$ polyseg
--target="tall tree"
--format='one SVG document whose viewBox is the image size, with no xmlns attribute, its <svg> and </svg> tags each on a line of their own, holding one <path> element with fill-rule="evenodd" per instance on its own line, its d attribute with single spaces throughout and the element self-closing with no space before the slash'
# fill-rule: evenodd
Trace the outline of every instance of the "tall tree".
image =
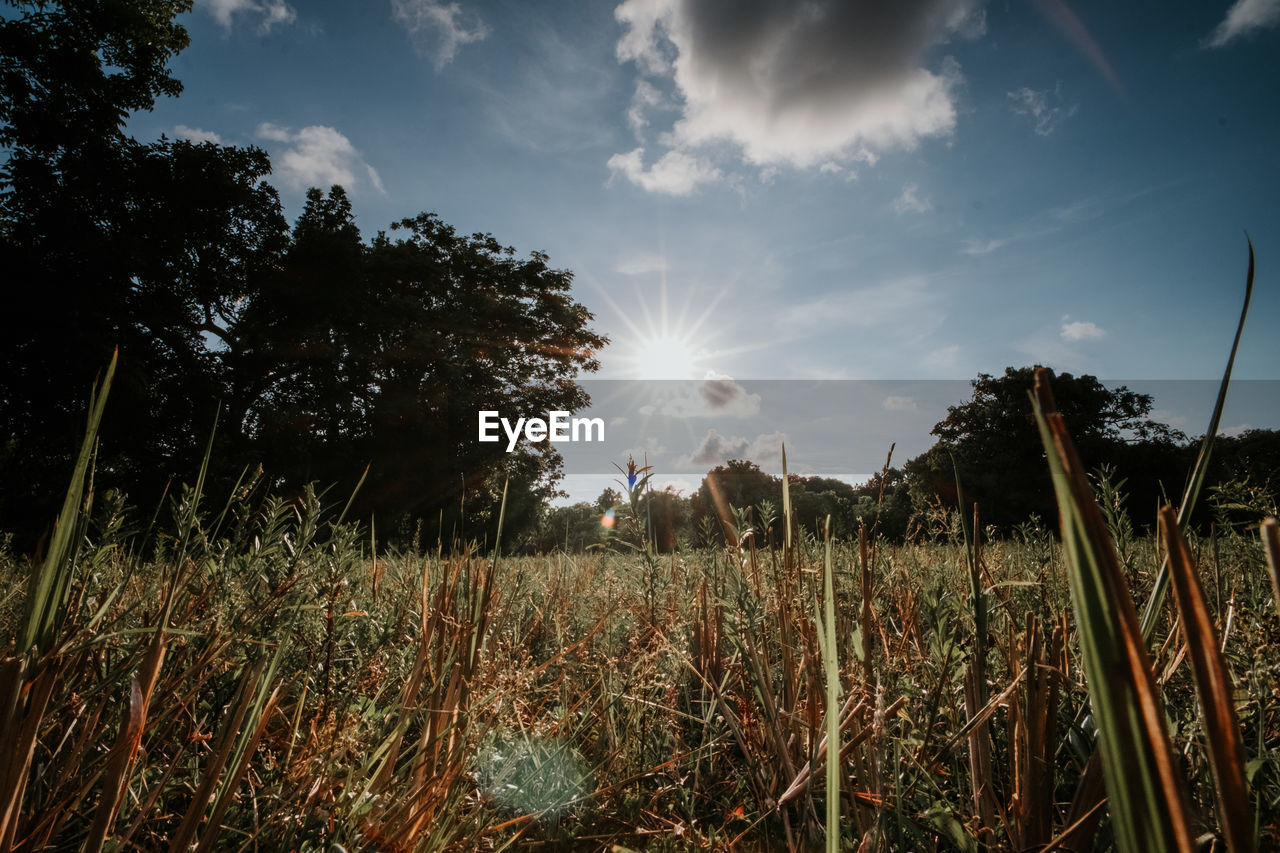
<svg viewBox="0 0 1280 853">
<path fill-rule="evenodd" d="M 378 514 L 382 527 L 422 517 L 435 526 L 443 509 L 447 534 L 470 500 L 468 530 L 474 534 L 500 501 L 503 477 L 511 477 L 507 521 L 513 526 L 535 523 L 537 500 L 547 495 L 560 458 L 548 442 L 508 454 L 503 443 L 477 442 L 477 411 L 493 409 L 512 419 L 580 408 L 587 400 L 574 375 L 599 367 L 594 355 L 607 341 L 590 329 L 591 314 L 570 296 L 571 273 L 551 268 L 546 255 L 536 252 L 525 260 L 487 234 L 461 235 L 430 213 L 395 223 L 395 239 L 381 232 L 367 245 L 361 242 L 345 193 L 337 186 L 327 195 L 311 190 L 282 265 L 250 299 L 234 332 L 245 348 L 235 404 L 245 436 L 274 460 L 281 482 L 296 485 L 309 480 L 350 484 L 369 463 L 369 479 L 360 499 L 361 512 Z"/>
<path fill-rule="evenodd" d="M 1034 513 L 1047 521 L 1057 515 L 1042 446 L 1027 394 L 1034 381 L 1035 367 L 1007 368 L 1002 377 L 982 373 L 972 382 L 973 396 L 968 402 L 948 408 L 948 416 L 931 431 L 939 440 L 933 448 L 905 465 L 917 509 L 936 497 L 955 507 L 957 471 L 966 509 L 976 500 L 984 523 L 1007 525 L 1021 522 Z M 1083 460 L 1090 468 L 1112 463 L 1124 474 L 1143 475 L 1153 482 L 1143 482 L 1144 497 L 1149 489 L 1159 490 L 1159 476 L 1169 476 L 1163 465 L 1139 472 L 1129 462 L 1141 452 L 1151 464 L 1164 451 L 1174 463 L 1181 434 L 1149 418 L 1153 398 L 1122 387 L 1108 388 L 1093 376 L 1062 373 L 1052 377 L 1054 395 Z"/>
<path fill-rule="evenodd" d="M 62 487 L 68 455 L 83 427 L 81 410 L 91 379 L 119 346 L 120 365 L 102 435 L 102 472 L 136 490 L 135 499 L 152 501 L 168 478 L 192 471 L 196 434 L 208 431 L 218 397 L 225 391 L 217 359 L 204 336 L 228 321 L 257 267 L 269 266 L 286 233 L 276 193 L 263 182 L 270 166 L 264 152 L 176 142 L 140 143 L 127 134 L 124 121 L 135 111 L 151 109 L 155 99 L 182 90 L 166 65 L 188 42 L 186 31 L 173 20 L 191 4 L 166 0 L 67 0 L 57 3 L 10 3 L 18 12 L 0 21 L 0 141 L 7 157 L 0 175 L 0 263 L 20 310 L 0 311 L 0 427 L 6 438 L 0 449 L 0 475 L 6 480 L 0 510 L 7 526 L 28 530 L 48 523 Z"/>
</svg>

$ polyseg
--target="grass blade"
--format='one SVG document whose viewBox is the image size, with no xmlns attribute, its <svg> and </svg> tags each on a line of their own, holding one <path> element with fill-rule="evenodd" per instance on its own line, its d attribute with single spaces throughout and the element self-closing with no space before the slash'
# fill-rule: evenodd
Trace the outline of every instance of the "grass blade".
<svg viewBox="0 0 1280 853">
<path fill-rule="evenodd" d="M 1251 241 L 1247 237 L 1249 258 L 1247 272 L 1245 296 L 1235 335 L 1208 428 L 1204 436 L 1177 515 L 1178 525 L 1186 525 L 1193 511 L 1207 475 L 1210 458 L 1220 424 L 1235 359 L 1249 309 L 1254 286 L 1255 257 Z M 1141 627 L 1144 641 L 1150 641 L 1169 583 L 1169 568 L 1167 560 L 1161 566 L 1142 614 Z"/>
<path fill-rule="evenodd" d="M 1162 699 L 1155 686 L 1151 662 L 1119 561 L 1063 418 L 1056 410 L 1044 370 L 1038 370 L 1032 402 L 1048 459 L 1061 517 L 1063 543 L 1067 554 L 1068 578 L 1092 708 L 1098 726 L 1098 739 L 1118 849 L 1122 851 L 1194 851 L 1193 828 L 1184 783 L 1176 772 Z"/>
<path fill-rule="evenodd" d="M 1165 505 L 1160 514 L 1160 525 L 1174 589 L 1176 602 L 1190 656 L 1210 756 L 1222 825 L 1228 849 L 1237 853 L 1249 853 L 1255 849 L 1245 770 L 1245 761 L 1239 721 L 1234 708 L 1234 689 L 1188 545 L 1178 528 L 1177 519 L 1171 507 Z"/>
<path fill-rule="evenodd" d="M 26 652 L 37 646 L 43 651 L 48 650 L 61 619 L 61 613 L 70 585 L 70 578 L 74 568 L 74 560 L 69 558 L 72 552 L 91 459 L 94 454 L 97 434 L 118 359 L 118 351 L 112 357 L 101 386 L 91 390 L 88 424 L 68 489 L 58 517 L 47 555 L 39 568 L 30 575 L 25 606 L 24 622 L 18 650 Z"/>
<path fill-rule="evenodd" d="M 1271 581 L 1273 587 L 1274 603 L 1280 614 L 1280 529 L 1275 518 L 1268 518 L 1261 524 L 1260 531 Z"/>
</svg>

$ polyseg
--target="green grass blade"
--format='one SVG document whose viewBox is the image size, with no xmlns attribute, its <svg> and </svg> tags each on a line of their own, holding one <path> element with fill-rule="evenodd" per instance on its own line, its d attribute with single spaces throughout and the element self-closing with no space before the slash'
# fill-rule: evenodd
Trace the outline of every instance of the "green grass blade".
<svg viewBox="0 0 1280 853">
<path fill-rule="evenodd" d="M 791 551 L 792 543 L 792 510 L 785 447 L 785 443 L 782 447 L 782 493 L 783 515 L 785 529 L 784 546 L 787 551 Z"/>
<path fill-rule="evenodd" d="M 825 677 L 827 759 L 826 764 L 826 848 L 829 853 L 838 853 L 840 846 L 840 757 L 839 723 L 840 681 L 836 631 L 834 573 L 830 527 L 830 515 L 825 523 L 824 606 L 818 633 Z"/>
<path fill-rule="evenodd" d="M 91 460 L 94 455 L 97 434 L 119 356 L 117 351 L 112 357 L 101 385 L 91 391 L 88 421 L 84 438 L 45 559 L 29 576 L 23 624 L 18 649 L 24 653 L 37 646 L 42 651 L 47 651 L 62 620 L 61 612 L 74 568 L 74 547 Z"/>
<path fill-rule="evenodd" d="M 1235 335 L 1208 428 L 1202 440 L 1196 461 L 1188 481 L 1177 517 L 1180 526 L 1185 527 L 1194 509 L 1206 478 L 1212 451 L 1220 424 L 1235 359 L 1249 309 L 1254 285 L 1255 259 L 1252 244 L 1247 236 L 1249 256 L 1245 295 Z M 1157 575 L 1142 615 L 1141 627 L 1144 641 L 1150 642 L 1170 581 L 1169 566 L 1166 560 Z"/>
<path fill-rule="evenodd" d="M 1032 401 L 1048 460 L 1061 517 L 1063 546 L 1066 552 L 1069 584 L 1091 704 L 1098 730 L 1098 747 L 1101 754 L 1117 848 L 1125 853 L 1144 851 L 1193 851 L 1194 835 L 1184 782 L 1176 771 L 1162 700 L 1154 681 L 1151 662 L 1119 561 L 1062 416 L 1056 411 L 1043 369 L 1038 371 Z"/>
</svg>

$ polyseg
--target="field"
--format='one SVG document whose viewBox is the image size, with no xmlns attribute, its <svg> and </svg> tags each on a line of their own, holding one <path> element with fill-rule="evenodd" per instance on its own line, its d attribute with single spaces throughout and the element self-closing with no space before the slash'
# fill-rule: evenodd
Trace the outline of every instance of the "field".
<svg viewBox="0 0 1280 853">
<path fill-rule="evenodd" d="M 1115 663 L 1091 694 L 1085 668 L 1115 649 L 1104 625 L 1082 630 L 1071 586 L 1089 581 L 1079 537 L 1032 525 L 992 542 L 954 511 L 917 544 L 889 544 L 869 531 L 852 543 L 783 536 L 786 507 L 735 532 L 737 547 L 656 554 L 637 520 L 626 516 L 611 549 L 514 558 L 454 542 L 392 552 L 311 492 L 294 502 L 262 497 L 249 487 L 215 502 L 196 484 L 149 524 L 108 493 L 85 515 L 86 494 L 74 488 L 45 564 L 0 555 L 0 625 L 11 643 L 2 668 L 5 849 L 331 850 L 610 849 L 1091 850 L 1125 846 L 1124 832 L 1173 831 L 1222 838 L 1234 831 L 1275 850 L 1280 830 L 1280 623 L 1256 522 L 1217 528 L 1211 537 L 1190 536 L 1187 575 L 1174 536 L 1138 535 L 1114 519 L 1108 532 L 1115 576 L 1140 604 L 1147 599 L 1171 544 L 1174 588 L 1153 625 L 1153 683 L 1171 751 L 1148 724 L 1105 709 L 1128 676 Z M 1196 700 L 1219 643 L 1232 680 L 1217 707 Z M 1101 735 L 1134 756 L 1110 798 L 1100 769 Z M 1174 766 L 1149 772 L 1140 763 L 1144 737 Z M 1188 576 L 1199 578 L 1205 626 L 1186 608 Z M 1163 829 L 1143 825 L 1144 798 L 1163 818 Z M 1065 522 L 1107 519 L 1068 505 Z M 1138 739 L 1105 734 L 1128 722 Z M 826 761 L 832 736 L 840 741 L 839 762 Z M 23 657 L 26 640 L 49 652 Z"/>
</svg>

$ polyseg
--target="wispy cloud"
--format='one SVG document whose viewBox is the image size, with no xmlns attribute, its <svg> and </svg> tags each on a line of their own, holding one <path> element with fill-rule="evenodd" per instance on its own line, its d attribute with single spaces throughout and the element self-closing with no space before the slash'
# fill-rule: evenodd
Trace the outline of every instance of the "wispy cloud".
<svg viewBox="0 0 1280 853">
<path fill-rule="evenodd" d="M 595 152 L 614 144 L 616 138 L 614 122 L 607 117 L 616 100 L 614 81 L 598 72 L 599 55 L 597 47 L 549 24 L 532 22 L 524 26 L 521 55 L 515 60 L 515 73 L 498 81 L 486 75 L 469 75 L 466 84 L 485 96 L 485 107 L 496 130 L 512 145 L 538 152 L 566 156 L 589 150 Z"/>
<path fill-rule="evenodd" d="M 178 138 L 190 141 L 196 143 L 212 142 L 219 145 L 225 144 L 224 139 L 216 132 L 186 126 L 181 124 L 174 127 L 174 133 Z"/>
<path fill-rule="evenodd" d="M 256 20 L 258 30 L 263 33 L 269 32 L 275 26 L 289 24 L 296 20 L 296 13 L 292 6 L 282 0 L 197 0 L 196 5 L 204 10 L 227 30 L 231 29 L 235 20 L 240 19 Z"/>
<path fill-rule="evenodd" d="M 660 401 L 655 405 L 641 406 L 640 413 L 647 416 L 656 414 L 678 418 L 697 418 L 720 417 L 747 418 L 759 414 L 761 399 L 759 394 L 751 393 L 730 377 L 720 376 L 706 379 L 695 385 L 678 385 L 678 392 Z"/>
<path fill-rule="evenodd" d="M 1049 90 L 1034 90 L 1028 87 L 1023 87 L 1008 93 L 1008 97 L 1012 102 L 1010 108 L 1016 115 L 1029 117 L 1032 121 L 1034 132 L 1038 135 L 1047 137 L 1078 111 L 1078 103 L 1063 107 L 1059 89 Z"/>
<path fill-rule="evenodd" d="M 912 396 L 890 395 L 885 398 L 882 404 L 883 408 L 887 411 L 905 412 L 910 411 L 917 411 L 919 407 L 917 402 Z"/>
<path fill-rule="evenodd" d="M 475 13 L 465 14 L 457 2 L 445 3 L 435 0 L 390 0 L 394 20 L 408 32 L 417 50 L 421 53 L 432 56 L 436 70 L 440 71 L 454 60 L 461 47 L 484 40 L 491 33 L 488 27 Z"/>
<path fill-rule="evenodd" d="M 948 375 L 957 375 L 967 372 L 961 369 L 961 361 L 964 354 L 964 349 L 960 345 L 952 344 L 935 348 L 926 353 L 920 360 L 922 367 L 936 373 Z"/>
<path fill-rule="evenodd" d="M 925 55 L 954 37 L 977 38 L 986 31 L 980 0 L 904 0 L 891 4 L 850 3 L 826 0 L 805 3 L 727 4 L 713 0 L 627 0 L 616 7 L 615 16 L 625 29 L 615 48 L 619 62 L 633 64 L 643 77 L 670 83 L 680 115 L 658 141 L 670 151 L 688 156 L 693 149 L 713 149 L 726 160 L 736 150 L 749 165 L 807 168 L 873 158 L 876 151 L 915 148 L 922 139 L 949 136 L 956 122 L 955 96 L 962 79 L 958 63 L 948 56 L 929 65 Z M 646 111 L 656 90 L 638 86 L 628 116 L 633 129 L 647 126 Z M 651 181 L 647 188 L 666 192 L 663 182 Z"/>
<path fill-rule="evenodd" d="M 807 336 L 848 329 L 873 330 L 876 335 L 892 336 L 898 343 L 918 341 L 935 331 L 945 318 L 944 299 L 930 287 L 924 276 L 908 276 L 872 285 L 840 290 L 803 301 L 793 300 L 778 315 L 778 326 L 791 330 L 797 335 Z"/>
<path fill-rule="evenodd" d="M 617 261 L 614 268 L 616 272 L 625 275 L 641 275 L 658 272 L 665 272 L 670 268 L 667 259 L 661 254 L 650 252 L 636 252 L 625 255 Z"/>
<path fill-rule="evenodd" d="M 893 209 L 900 214 L 911 212 L 922 213 L 932 210 L 934 206 L 930 198 L 919 195 L 919 186 L 914 183 L 909 183 L 903 186 L 902 192 L 893 202 Z"/>
<path fill-rule="evenodd" d="M 829 160 L 822 163 L 819 167 L 819 173 L 832 175 L 841 177 L 844 181 L 849 182 L 859 179 L 857 170 L 848 167 L 834 161 Z"/>
<path fill-rule="evenodd" d="M 1148 186 L 1123 194 L 1099 195 L 1084 197 L 1068 203 L 1055 206 L 1028 217 L 1022 226 L 995 238 L 972 237 L 966 240 L 961 251 L 965 254 L 973 256 L 985 255 L 1011 244 L 1047 237 L 1080 224 L 1108 216 L 1126 207 L 1136 200 L 1174 185 L 1176 181 L 1168 184 Z"/>
<path fill-rule="evenodd" d="M 1229 9 L 1224 19 L 1205 40 L 1205 46 L 1211 48 L 1220 48 L 1251 34 L 1280 24 L 1280 0 L 1237 0 Z"/>
<path fill-rule="evenodd" d="M 347 137 L 332 127 L 317 125 L 305 127 L 295 132 L 287 128 L 267 122 L 258 126 L 256 136 L 261 140 L 278 143 L 272 155 L 275 172 L 287 187 L 296 190 L 314 186 L 325 188 L 337 184 L 349 190 L 355 190 L 367 184 L 380 193 L 385 193 L 383 182 L 374 167 L 367 163 Z"/>
<path fill-rule="evenodd" d="M 1000 248 L 1009 243 L 1011 238 L 996 238 L 983 240 L 978 238 L 970 238 L 966 242 L 963 252 L 969 255 L 978 256 L 988 254 Z"/>
</svg>

